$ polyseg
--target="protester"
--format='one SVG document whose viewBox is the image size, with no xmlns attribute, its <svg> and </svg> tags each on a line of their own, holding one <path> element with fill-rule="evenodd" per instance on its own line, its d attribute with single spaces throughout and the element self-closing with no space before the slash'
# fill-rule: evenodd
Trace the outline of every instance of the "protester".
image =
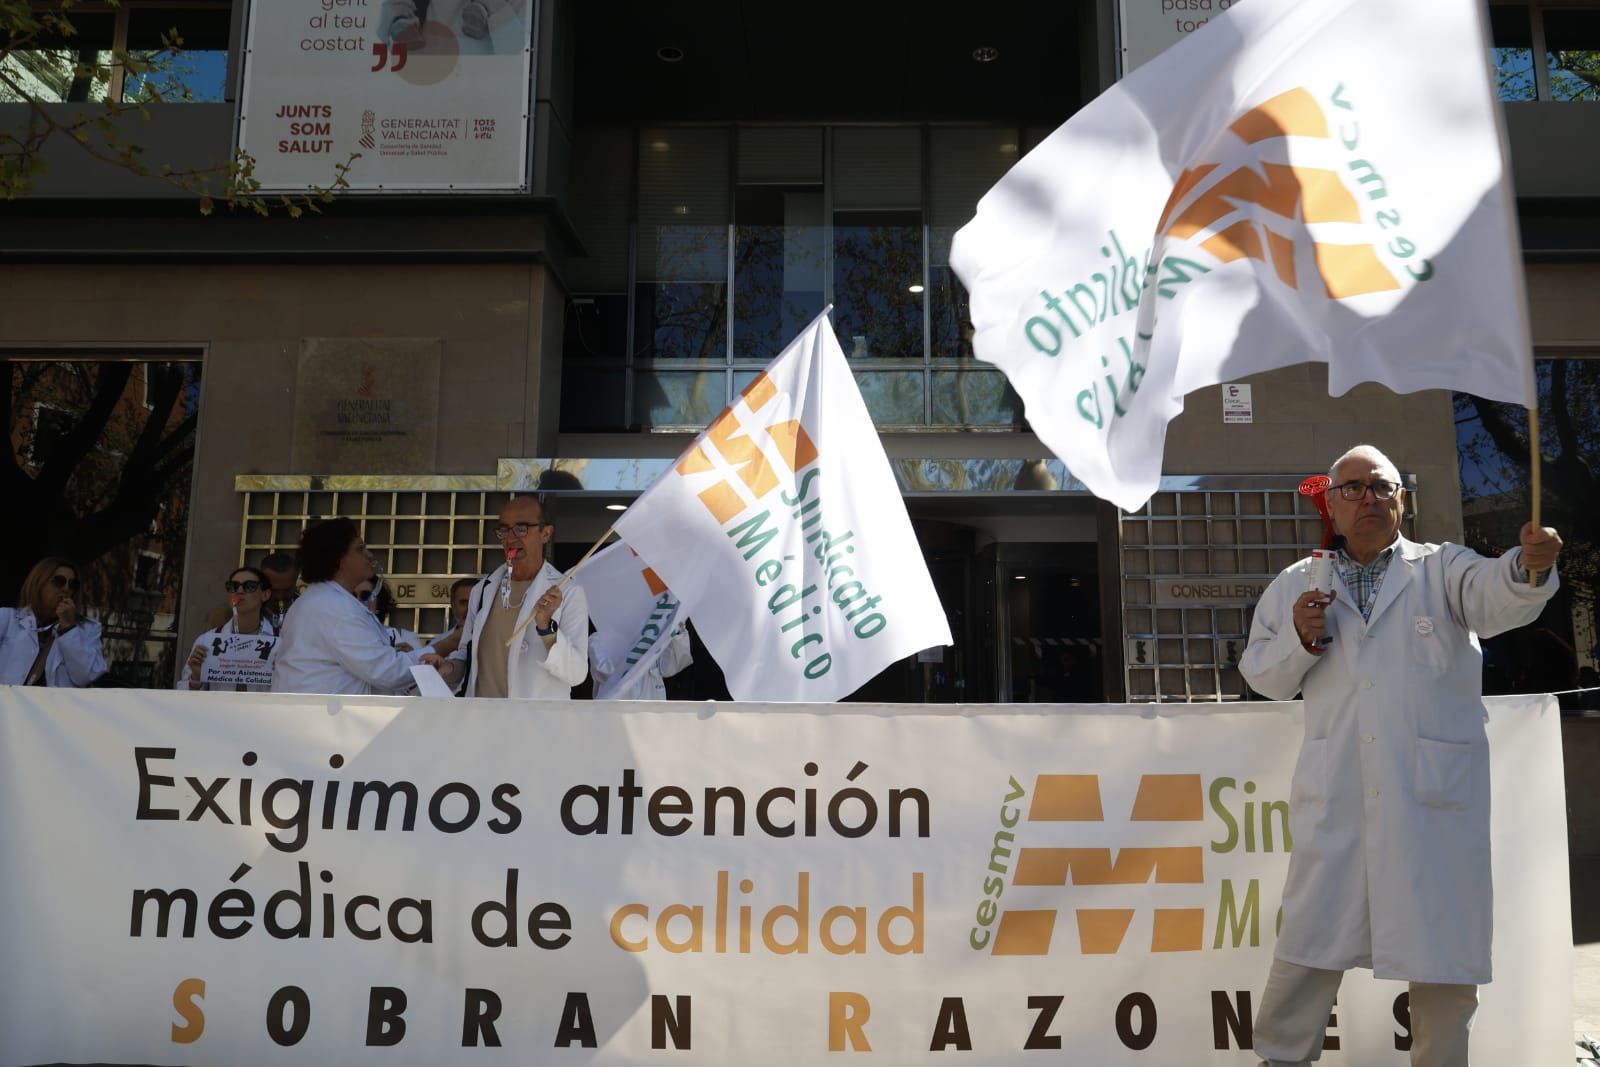
<svg viewBox="0 0 1600 1067">
<path fill-rule="evenodd" d="M 466 671 L 467 695 L 529 699 L 565 699 L 587 674 L 588 616 L 583 590 L 575 585 L 559 588 L 561 573 L 544 558 L 555 531 L 548 505 L 530 496 L 514 497 L 501 511 L 496 534 L 507 560 L 471 592 L 462 645 L 450 658 Z"/>
<path fill-rule="evenodd" d="M 77 565 L 61 557 L 46 557 L 35 564 L 22 584 L 17 608 L 0 608 L 0 684 L 61 687 L 87 687 L 109 670 L 101 649 L 101 627 L 98 622 L 80 616 L 77 600 L 80 588 Z"/>
<path fill-rule="evenodd" d="M 297 598 L 300 569 L 295 557 L 282 552 L 268 554 L 261 562 L 261 570 L 270 585 L 270 595 L 265 606 L 265 617 L 281 633 L 283 619 L 289 608 Z"/>
<path fill-rule="evenodd" d="M 298 560 L 307 587 L 290 609 L 282 629 L 273 680 L 274 692 L 345 694 L 391 693 L 406 690 L 414 683 L 409 668 L 419 662 L 441 667 L 443 661 L 432 652 L 402 651 L 393 646 L 383 625 L 352 595 L 361 583 L 374 578 L 374 570 L 356 523 L 348 518 L 335 518 L 312 524 L 302 533 Z"/>
<path fill-rule="evenodd" d="M 626 689 L 608 695 L 606 699 L 625 700 L 666 700 L 665 678 L 674 676 L 693 664 L 690 636 L 684 626 L 680 623 L 672 631 L 658 658 Z M 616 663 L 607 658 L 597 643 L 591 641 L 589 647 L 590 670 L 596 696 L 611 677 L 619 673 L 625 674 L 629 668 L 627 663 Z"/>
<path fill-rule="evenodd" d="M 488 579 L 460 578 L 453 583 L 450 590 L 450 626 L 433 639 L 432 643 L 436 651 L 441 655 L 447 656 L 457 649 L 462 633 L 462 625 L 467 613 L 469 603 L 474 587 Z"/>
<path fill-rule="evenodd" d="M 1423 1067 L 1465 1065 L 1478 984 L 1490 981 L 1491 897 L 1489 845 L 1489 769 L 1478 640 L 1533 621 L 1558 588 L 1553 568 L 1563 543 L 1554 529 L 1523 526 L 1520 547 L 1492 560 L 1455 544 L 1416 544 L 1398 534 L 1406 496 L 1395 465 L 1371 446 L 1357 446 L 1334 463 L 1328 497 L 1335 527 L 1346 538 L 1329 595 L 1308 589 L 1309 560 L 1296 563 L 1276 578 L 1261 599 L 1240 669 L 1252 687 L 1273 700 L 1305 695 L 1305 733 L 1291 788 L 1292 855 L 1283 898 L 1281 932 L 1254 1029 L 1254 1051 L 1275 1067 L 1316 1061 L 1344 970 L 1369 967 L 1378 978 L 1410 981 L 1411 1063 Z M 1548 572 L 1537 587 L 1529 572 Z"/>
<path fill-rule="evenodd" d="M 389 626 L 388 622 L 395 606 L 395 600 L 387 584 L 381 578 L 375 577 L 358 584 L 354 595 L 376 618 L 388 636 L 391 646 L 403 652 L 422 650 L 426 644 L 416 633 L 402 628 Z"/>
<path fill-rule="evenodd" d="M 253 635 L 266 640 L 258 641 L 254 647 L 269 674 L 276 655 L 276 628 L 262 613 L 271 594 L 269 581 L 258 568 L 242 567 L 233 571 L 223 586 L 227 595 L 228 619 L 198 636 L 175 685 L 178 690 L 270 691 L 270 684 L 253 682 L 218 683 L 205 678 L 205 659 L 214 651 L 220 654 L 226 646 L 226 639 L 235 635 Z"/>
</svg>

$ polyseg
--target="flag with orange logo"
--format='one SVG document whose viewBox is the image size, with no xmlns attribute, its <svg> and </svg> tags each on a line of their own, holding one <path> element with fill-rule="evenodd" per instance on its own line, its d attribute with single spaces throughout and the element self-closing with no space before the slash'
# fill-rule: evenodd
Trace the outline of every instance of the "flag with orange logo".
<svg viewBox="0 0 1600 1067">
<path fill-rule="evenodd" d="M 595 687 L 594 699 L 611 699 L 615 694 L 628 691 L 662 655 L 682 617 L 678 600 L 661 579 L 627 544 L 618 542 L 600 551 L 573 573 L 572 581 L 583 589 L 596 632 L 589 638 L 590 661 L 609 666 L 608 676 Z"/>
<path fill-rule="evenodd" d="M 883 448 L 825 313 L 812 322 L 691 445 L 678 462 L 624 513 L 614 527 L 680 599 L 701 638 L 724 672 L 730 693 L 737 700 L 835 701 L 848 695 L 894 662 L 927 648 L 951 644 L 950 631 Z"/>
<path fill-rule="evenodd" d="M 1526 405 L 1534 396 L 1521 261 L 1480 0 L 1437 0 L 1415 5 L 1383 0 L 1253 0 L 1234 6 L 1096 99 L 1029 153 L 979 202 L 976 218 L 955 235 L 950 262 L 970 292 L 975 354 L 1001 367 L 1026 404 L 1030 426 L 1092 491 L 1128 510 L 1139 509 L 1158 487 L 1166 428 L 1192 390 L 1295 363 L 1326 362 L 1333 396 L 1369 380 L 1401 392 L 1443 387 Z"/>
</svg>

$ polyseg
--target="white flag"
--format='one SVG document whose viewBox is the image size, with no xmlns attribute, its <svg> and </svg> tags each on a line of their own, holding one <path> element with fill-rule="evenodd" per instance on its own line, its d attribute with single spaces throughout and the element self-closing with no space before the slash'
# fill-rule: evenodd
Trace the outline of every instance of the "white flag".
<svg viewBox="0 0 1600 1067">
<path fill-rule="evenodd" d="M 1251 0 L 1231 8 L 1093 101 L 1017 164 L 980 202 L 976 218 L 956 235 L 950 262 L 970 291 L 976 355 L 1001 367 L 1024 400 L 1033 430 L 1093 492 L 1132 511 L 1158 488 L 1166 426 L 1194 389 L 1298 362 L 1326 362 L 1333 395 L 1370 380 L 1400 392 L 1442 387 L 1527 405 L 1534 397 L 1520 255 L 1479 0 Z"/>
<path fill-rule="evenodd" d="M 596 684 L 594 699 L 605 700 L 627 690 L 654 665 L 668 645 L 681 613 L 678 600 L 651 568 L 625 543 L 618 542 L 600 551 L 574 573 L 572 581 L 584 589 L 590 617 L 596 628 L 589 642 L 591 662 L 605 665 L 609 676 Z"/>
<path fill-rule="evenodd" d="M 829 322 L 819 315 L 616 523 L 616 528 L 679 597 L 737 700 L 832 701 L 848 695 L 890 664 L 925 648 L 950 644 L 949 628 L 880 441 Z"/>
</svg>

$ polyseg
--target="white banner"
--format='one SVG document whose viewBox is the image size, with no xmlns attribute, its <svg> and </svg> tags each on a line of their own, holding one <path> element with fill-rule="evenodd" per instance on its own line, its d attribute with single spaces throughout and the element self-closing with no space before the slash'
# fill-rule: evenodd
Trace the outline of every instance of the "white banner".
<svg viewBox="0 0 1600 1067">
<path fill-rule="evenodd" d="M 590 618 L 597 630 L 589 639 L 590 658 L 596 681 L 595 699 L 605 700 L 630 690 L 661 656 L 679 623 L 680 604 L 665 584 L 626 543 L 619 542 L 602 549 L 575 572 L 572 581 L 584 590 Z"/>
<path fill-rule="evenodd" d="M 1500 110 L 1490 81 L 1481 0 L 1437 0 L 1415 5 L 1382 0 L 1251 0 L 1228 9 L 1097 98 L 1026 156 L 980 201 L 976 218 L 955 235 L 950 262 L 970 291 L 976 355 L 1003 368 L 1042 441 L 1096 494 L 1129 511 L 1140 509 L 1159 483 L 1166 427 L 1193 390 L 1294 363 L 1325 362 L 1334 396 L 1370 380 L 1400 392 L 1443 387 L 1525 405 L 1533 400 L 1532 367 L 1514 214 L 1496 124 Z"/>
<path fill-rule="evenodd" d="M 254 175 L 268 191 L 295 191 L 332 186 L 337 167 L 359 153 L 346 176 L 352 190 L 369 192 L 518 190 L 525 187 L 531 94 L 532 28 L 536 20 L 536 0 L 254 0 L 249 7 L 237 144 L 254 159 Z"/>
<path fill-rule="evenodd" d="M 17 689 L 0 690 L 0 1058 L 0 1067 L 47 1062 L 442 1065 L 508 1057 L 517 1062 L 654 1063 L 675 1054 L 697 1064 L 825 1063 L 852 1049 L 866 1062 L 939 1063 L 967 1046 L 983 1064 L 1033 1064 L 1047 1048 L 1077 1064 L 1243 1064 L 1269 960 L 1290 841 L 1288 783 L 1302 733 L 1299 704 L 893 708 L 458 701 Z M 1570 1056 L 1572 959 L 1559 720 L 1553 697 L 1491 698 L 1496 981 L 1485 988 L 1472 1039 L 1477 1062 L 1552 1065 Z M 1407 1064 L 1404 986 L 1352 971 L 1342 989 L 1334 1029 L 1343 1062 L 1373 1067 Z"/>
<path fill-rule="evenodd" d="M 736 699 L 821 702 L 845 698 L 897 659 L 952 642 L 949 628 L 881 443 L 825 312 L 810 324 L 615 523 L 617 533 L 647 561 L 681 601 Z"/>
</svg>

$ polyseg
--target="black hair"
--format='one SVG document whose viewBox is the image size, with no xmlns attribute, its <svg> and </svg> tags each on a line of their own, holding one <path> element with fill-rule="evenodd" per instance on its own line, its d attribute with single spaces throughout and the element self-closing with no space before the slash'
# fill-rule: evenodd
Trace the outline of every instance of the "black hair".
<svg viewBox="0 0 1600 1067">
<path fill-rule="evenodd" d="M 301 534 L 298 551 L 298 561 L 303 579 L 309 583 L 331 580 L 337 572 L 342 558 L 360 537 L 359 528 L 353 520 L 345 517 L 335 517 L 310 524 Z"/>
</svg>

